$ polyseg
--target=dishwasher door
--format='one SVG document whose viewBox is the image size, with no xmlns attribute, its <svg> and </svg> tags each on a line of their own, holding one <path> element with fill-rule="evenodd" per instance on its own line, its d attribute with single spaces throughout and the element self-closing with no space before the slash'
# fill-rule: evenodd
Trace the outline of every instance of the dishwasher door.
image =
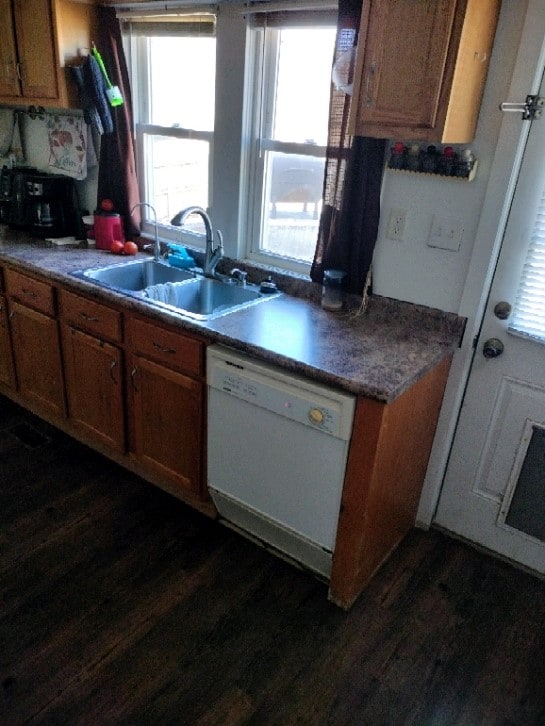
<svg viewBox="0 0 545 726">
<path fill-rule="evenodd" d="M 221 517 L 238 528 L 316 572 L 329 577 L 334 546 L 355 403 L 353 396 L 327 388 L 219 346 L 210 346 L 208 350 L 208 482 L 209 490 Z"/>
</svg>

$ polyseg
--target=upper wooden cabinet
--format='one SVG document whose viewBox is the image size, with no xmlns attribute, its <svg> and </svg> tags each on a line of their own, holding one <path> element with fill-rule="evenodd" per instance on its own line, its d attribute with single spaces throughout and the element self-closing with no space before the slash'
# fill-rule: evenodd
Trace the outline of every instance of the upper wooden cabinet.
<svg viewBox="0 0 545 726">
<path fill-rule="evenodd" d="M 351 130 L 355 135 L 448 143 L 467 143 L 473 139 L 479 113 L 500 6 L 502 0 L 368 0 L 363 8 L 358 41 L 354 90 L 351 111 Z"/>
<path fill-rule="evenodd" d="M 67 65 L 80 63 L 82 53 L 88 53 L 92 43 L 94 8 L 92 4 L 67 0 L 0 0 L 0 11 L 2 19 L 0 26 L 0 104 L 23 105 L 30 104 L 66 108 L 77 107 L 77 87 L 68 76 Z"/>
</svg>

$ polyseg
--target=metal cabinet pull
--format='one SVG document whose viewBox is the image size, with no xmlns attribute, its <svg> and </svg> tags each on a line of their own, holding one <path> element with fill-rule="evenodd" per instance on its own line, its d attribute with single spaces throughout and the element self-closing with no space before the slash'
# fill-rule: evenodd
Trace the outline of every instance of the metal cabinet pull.
<svg viewBox="0 0 545 726">
<path fill-rule="evenodd" d="M 369 70 L 366 77 L 366 85 L 365 90 L 366 106 L 368 107 L 372 106 L 372 98 L 370 94 L 371 79 L 375 75 L 376 71 L 376 62 L 374 61 L 369 65 Z"/>
<path fill-rule="evenodd" d="M 100 319 L 96 317 L 89 315 L 83 311 L 80 311 L 80 317 L 89 322 L 93 322 L 97 323 L 100 322 Z"/>
<path fill-rule="evenodd" d="M 27 296 L 32 298 L 36 298 L 37 296 L 35 292 L 32 289 L 22 288 L 22 293 Z"/>
<path fill-rule="evenodd" d="M 155 349 L 158 350 L 163 353 L 171 354 L 175 354 L 177 350 L 168 347 L 164 347 L 162 346 L 158 343 L 154 341 L 153 340 L 152 344 Z"/>
<path fill-rule="evenodd" d="M 139 390 L 136 384 L 136 380 L 137 368 L 136 366 L 132 368 L 131 375 L 131 380 L 132 386 L 135 392 L 138 392 Z"/>
<path fill-rule="evenodd" d="M 113 360 L 110 366 L 110 375 L 113 381 L 116 385 L 118 384 L 118 380 L 115 378 L 114 373 L 114 369 L 116 368 L 117 364 L 118 363 L 114 360 Z"/>
</svg>

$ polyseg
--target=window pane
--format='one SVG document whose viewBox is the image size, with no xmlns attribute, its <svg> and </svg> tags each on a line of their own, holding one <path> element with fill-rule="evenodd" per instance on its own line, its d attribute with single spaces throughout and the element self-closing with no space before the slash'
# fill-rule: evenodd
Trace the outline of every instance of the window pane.
<svg viewBox="0 0 545 726">
<path fill-rule="evenodd" d="M 325 159 L 312 156 L 267 152 L 265 162 L 266 166 L 265 175 L 266 181 L 264 198 L 261 249 L 265 252 L 307 262 L 312 262 L 316 245 L 323 184 Z"/>
<path fill-rule="evenodd" d="M 213 131 L 214 123 L 215 79 L 215 39 L 207 37 L 151 37 L 150 42 L 150 123 L 157 125 L 172 126 L 203 131 Z"/>
<path fill-rule="evenodd" d="M 330 97 L 332 60 L 336 32 L 334 28 L 293 28 L 280 31 L 280 42 L 273 136 L 275 140 L 298 142 L 308 142 L 325 146 L 327 142 L 329 101 Z"/>
<path fill-rule="evenodd" d="M 151 197 L 149 201 L 156 209 L 158 222 L 168 223 L 176 213 L 185 207 L 195 204 L 207 209 L 209 205 L 208 184 L 209 152 L 209 143 L 205 141 L 190 140 L 154 135 L 145 135 L 144 141 L 147 175 L 147 187 Z"/>
</svg>

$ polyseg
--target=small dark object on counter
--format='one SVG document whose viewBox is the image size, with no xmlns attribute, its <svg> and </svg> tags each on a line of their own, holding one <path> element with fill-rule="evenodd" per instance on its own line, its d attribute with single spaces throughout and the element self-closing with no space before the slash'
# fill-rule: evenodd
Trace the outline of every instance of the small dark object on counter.
<svg viewBox="0 0 545 726">
<path fill-rule="evenodd" d="M 276 293 L 278 290 L 276 283 L 273 281 L 270 275 L 266 280 L 262 281 L 260 285 L 260 292 L 265 294 L 269 294 Z"/>
</svg>

